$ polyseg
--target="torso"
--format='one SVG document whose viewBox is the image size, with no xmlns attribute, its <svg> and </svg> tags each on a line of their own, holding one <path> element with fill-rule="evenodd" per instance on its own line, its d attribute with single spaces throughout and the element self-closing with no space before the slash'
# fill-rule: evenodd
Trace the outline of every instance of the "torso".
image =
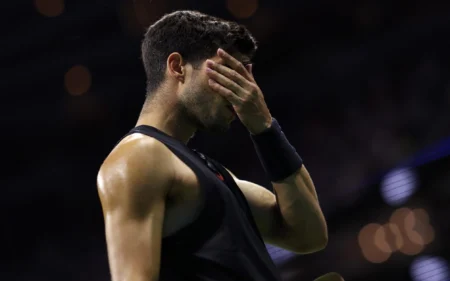
<svg viewBox="0 0 450 281">
<path fill-rule="evenodd" d="M 165 248 L 161 255 L 161 280 L 250 280 L 259 280 L 272 281 L 279 280 L 275 267 L 268 254 L 255 225 L 249 218 L 251 214 L 247 205 L 242 203 L 244 195 L 235 191 L 238 186 L 230 184 L 231 176 L 219 165 L 221 172 L 225 177 L 225 183 L 228 188 L 221 184 L 202 162 L 200 158 L 196 159 L 192 158 L 194 154 L 181 144 L 173 143 L 168 137 L 162 135 L 157 144 L 158 153 L 164 150 L 162 155 L 157 155 L 163 161 L 169 170 L 163 171 L 170 175 L 168 179 L 170 183 L 165 186 L 166 202 L 163 227 L 163 239 L 162 244 Z M 149 129 L 143 136 L 140 131 L 126 136 L 107 158 L 105 165 L 111 164 L 106 170 L 105 176 L 120 173 L 121 165 L 128 165 L 129 151 L 140 151 L 149 145 L 155 145 L 154 138 L 155 131 Z M 134 153 L 134 160 L 139 162 L 143 155 Z M 111 194 L 112 201 L 116 194 Z M 146 173 L 146 169 L 139 172 Z M 108 189 L 102 192 L 109 193 Z M 138 142 L 129 143 L 134 140 Z"/>
</svg>

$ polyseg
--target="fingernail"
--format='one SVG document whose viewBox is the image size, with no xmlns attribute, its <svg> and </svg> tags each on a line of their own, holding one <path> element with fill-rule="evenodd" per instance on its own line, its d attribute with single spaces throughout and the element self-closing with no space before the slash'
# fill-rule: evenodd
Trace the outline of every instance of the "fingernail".
<svg viewBox="0 0 450 281">
<path fill-rule="evenodd" d="M 207 66 L 212 67 L 214 64 L 214 62 L 210 60 L 207 60 Z"/>
<path fill-rule="evenodd" d="M 210 73 L 210 72 L 214 71 L 210 68 L 208 67 L 206 68 L 206 72 Z"/>
<path fill-rule="evenodd" d="M 214 84 L 214 81 L 212 79 L 208 79 L 208 81 L 210 84 Z"/>
<path fill-rule="evenodd" d="M 219 47 L 218 52 L 221 56 L 222 55 L 224 54 L 224 50 L 220 48 Z"/>
</svg>

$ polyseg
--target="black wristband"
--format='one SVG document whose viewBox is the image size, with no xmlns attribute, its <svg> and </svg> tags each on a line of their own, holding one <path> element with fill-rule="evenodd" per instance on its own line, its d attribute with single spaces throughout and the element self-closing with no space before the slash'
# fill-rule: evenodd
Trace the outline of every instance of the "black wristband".
<svg viewBox="0 0 450 281">
<path fill-rule="evenodd" d="M 259 158 L 265 171 L 272 182 L 280 181 L 291 175 L 303 166 L 303 161 L 294 148 L 287 139 L 276 119 L 272 117 L 272 122 L 271 127 L 256 135 L 250 135 Z"/>
</svg>

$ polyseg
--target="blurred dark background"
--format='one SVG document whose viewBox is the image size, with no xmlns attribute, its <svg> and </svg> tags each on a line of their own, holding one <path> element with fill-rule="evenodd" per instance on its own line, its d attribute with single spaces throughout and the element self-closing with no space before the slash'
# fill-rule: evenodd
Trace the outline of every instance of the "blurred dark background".
<svg viewBox="0 0 450 281">
<path fill-rule="evenodd" d="M 145 76 L 140 60 L 140 41 L 145 28 L 164 14 L 181 9 L 193 9 L 245 24 L 259 41 L 260 47 L 255 59 L 254 73 L 272 113 L 279 121 L 289 139 L 302 156 L 313 178 L 329 225 L 330 241 L 326 250 L 310 255 L 296 256 L 277 248 L 268 248 L 287 281 L 310 280 L 329 271 L 341 272 L 347 281 L 378 280 L 449 281 L 450 238 L 450 51 L 450 2 L 442 0 L 397 1 L 391 0 L 332 1 L 328 0 L 277 1 L 271 0 L 98 0 L 86 1 L 64 0 L 18 0 L 2 2 L 1 77 L 0 88 L 2 96 L 3 159 L 7 166 L 3 171 L 2 221 L 3 251 L 0 274 L 0 280 L 92 280 L 105 281 L 109 279 L 102 215 L 95 184 L 97 171 L 103 160 L 121 136 L 134 126 L 144 100 Z M 197 134 L 189 145 L 220 161 L 239 177 L 271 188 L 257 159 L 247 132 L 240 123 L 235 122 L 229 132 L 223 135 Z"/>
</svg>

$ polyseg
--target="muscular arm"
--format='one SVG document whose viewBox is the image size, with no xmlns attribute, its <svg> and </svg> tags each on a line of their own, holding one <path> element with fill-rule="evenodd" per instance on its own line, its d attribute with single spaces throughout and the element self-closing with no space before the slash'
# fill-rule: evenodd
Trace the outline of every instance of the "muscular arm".
<svg viewBox="0 0 450 281">
<path fill-rule="evenodd" d="M 298 253 L 310 253 L 318 251 L 322 249 L 326 246 L 328 237 L 326 223 L 320 207 L 314 185 L 308 172 L 304 166 L 292 175 L 280 182 L 272 182 L 275 193 L 271 192 L 265 188 L 254 183 L 237 179 L 232 173 L 236 182 L 244 194 L 250 206 L 257 225 L 265 241 L 270 244 Z"/>
<path fill-rule="evenodd" d="M 294 246 L 303 253 L 309 253 L 321 250 L 325 247 L 328 241 L 328 234 L 327 225 L 324 216 L 320 207 L 318 199 L 313 182 L 305 166 L 303 166 L 297 172 L 285 179 L 279 182 L 272 182 L 273 187 L 277 196 L 278 205 L 283 218 L 283 226 L 281 235 L 286 243 Z"/>
<path fill-rule="evenodd" d="M 238 182 L 253 211 L 256 222 L 266 240 L 297 252 L 313 252 L 323 248 L 327 242 L 327 232 L 325 220 L 321 211 L 313 185 L 306 168 L 301 167 L 290 176 L 279 182 L 272 182 L 275 194 L 268 193 L 256 185 L 245 182 Z M 246 68 L 242 62 L 220 48 L 217 53 L 221 60 L 217 62 L 209 61 L 208 65 L 209 69 L 208 75 L 214 83 L 209 83 L 212 89 L 230 102 L 238 118 L 254 137 L 269 128 L 274 121 L 264 99 L 264 95 L 254 79 L 251 67 Z M 268 140 L 265 146 L 284 137 L 271 137 L 262 137 Z M 287 153 L 289 145 L 279 149 L 280 154 Z M 276 134 L 280 134 L 280 128 L 275 128 Z"/>
<path fill-rule="evenodd" d="M 141 138 L 128 141 L 118 146 L 110 155 L 102 166 L 98 175 L 98 190 L 104 214 L 106 237 L 110 269 L 113 281 L 157 281 L 159 275 L 162 232 L 165 207 L 165 197 L 171 184 L 171 173 L 165 146 L 149 138 Z"/>
</svg>

